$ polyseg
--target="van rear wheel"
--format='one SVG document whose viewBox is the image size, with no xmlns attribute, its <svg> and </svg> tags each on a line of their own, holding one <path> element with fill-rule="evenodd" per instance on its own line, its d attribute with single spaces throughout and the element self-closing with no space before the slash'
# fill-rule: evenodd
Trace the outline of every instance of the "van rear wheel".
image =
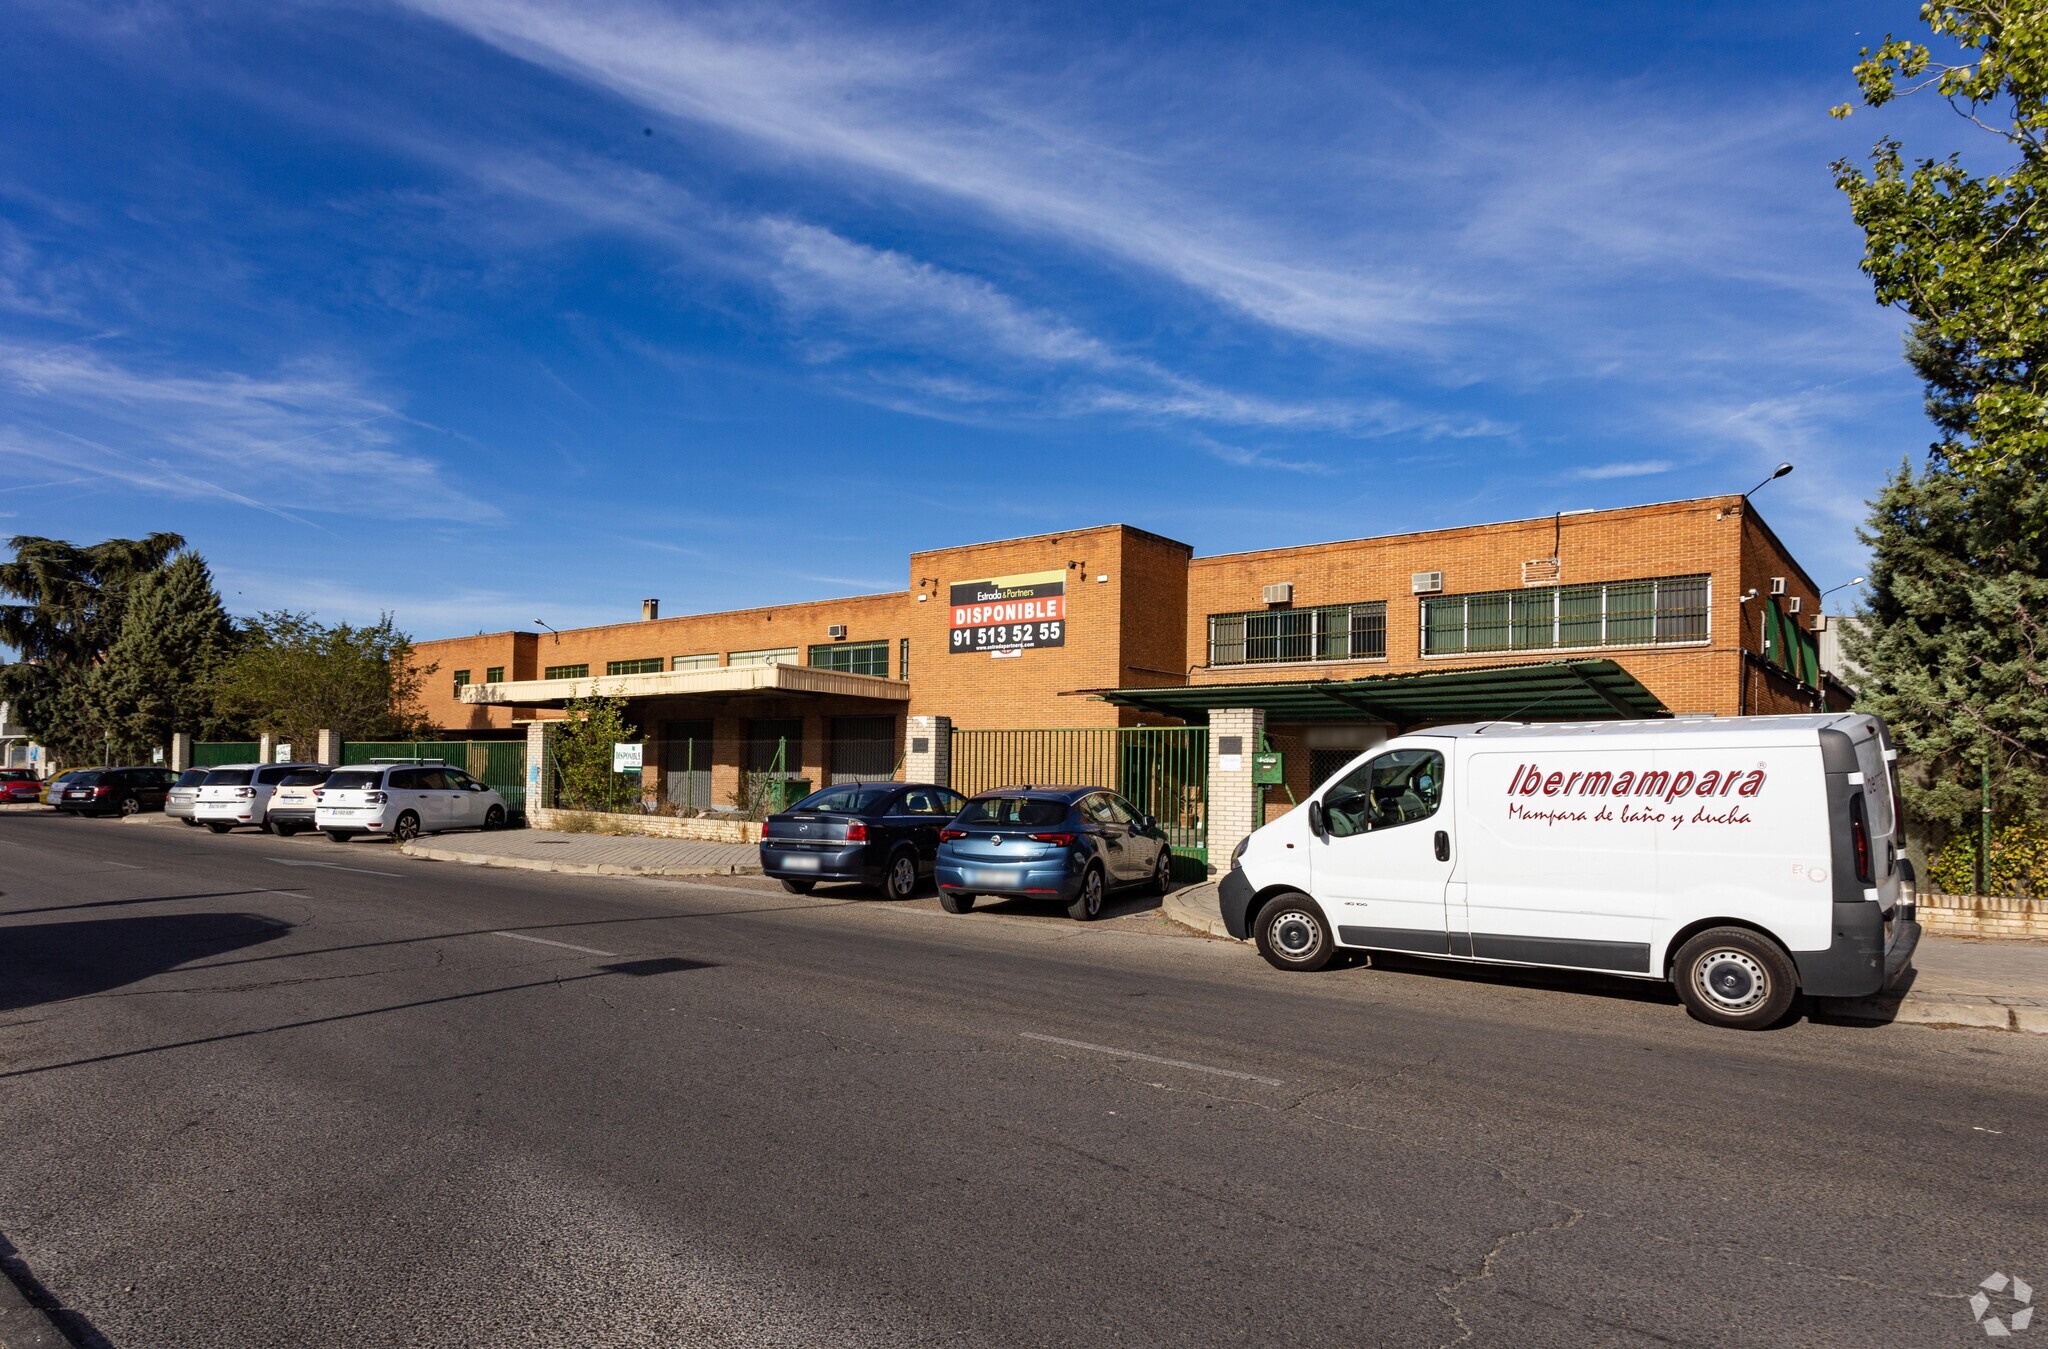
<svg viewBox="0 0 2048 1349">
<path fill-rule="evenodd" d="M 1257 946 L 1262 956 L 1277 969 L 1308 972 L 1321 970 L 1332 963 L 1337 951 L 1328 923 L 1318 905 L 1305 894 L 1289 892 L 1275 896 L 1260 909 L 1253 931 Z"/>
<path fill-rule="evenodd" d="M 1796 969 L 1789 957 L 1773 940 L 1745 928 L 1724 927 L 1707 930 L 1693 937 L 1679 951 L 1672 967 L 1672 982 L 1691 1015 L 1706 1024 L 1736 1029 L 1761 1030 L 1779 1023 L 1792 1008 L 1798 993 Z"/>
</svg>

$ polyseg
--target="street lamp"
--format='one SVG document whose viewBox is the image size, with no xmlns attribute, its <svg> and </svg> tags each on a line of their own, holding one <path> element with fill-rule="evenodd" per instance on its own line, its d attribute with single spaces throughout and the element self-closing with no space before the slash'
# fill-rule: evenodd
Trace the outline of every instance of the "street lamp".
<svg viewBox="0 0 2048 1349">
<path fill-rule="evenodd" d="M 1824 600 L 1826 596 L 1838 590 L 1861 585 L 1866 581 L 1866 577 L 1860 576 L 1849 581 L 1820 592 L 1817 600 Z"/>
<path fill-rule="evenodd" d="M 1788 474 L 1793 471 L 1794 465 L 1789 462 L 1782 462 L 1763 480 L 1743 494 L 1745 498 L 1753 494 L 1769 483 Z"/>
<path fill-rule="evenodd" d="M 533 623 L 554 635 L 557 645 L 560 640 L 560 633 L 542 620 L 536 618 Z"/>
</svg>

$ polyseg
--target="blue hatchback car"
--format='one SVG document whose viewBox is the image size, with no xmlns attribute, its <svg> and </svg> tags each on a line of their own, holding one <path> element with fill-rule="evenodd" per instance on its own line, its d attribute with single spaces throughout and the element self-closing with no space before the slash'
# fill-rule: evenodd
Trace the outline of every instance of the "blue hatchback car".
<svg viewBox="0 0 2048 1349">
<path fill-rule="evenodd" d="M 976 796 L 941 833 L 934 870 L 942 905 L 950 913 L 969 912 L 977 895 L 1040 897 L 1066 903 L 1070 917 L 1085 921 L 1098 917 L 1108 894 L 1116 888 L 1145 886 L 1162 895 L 1171 885 L 1171 846 L 1159 824 L 1108 789 L 1097 787 L 1020 787 L 999 789 Z"/>
</svg>

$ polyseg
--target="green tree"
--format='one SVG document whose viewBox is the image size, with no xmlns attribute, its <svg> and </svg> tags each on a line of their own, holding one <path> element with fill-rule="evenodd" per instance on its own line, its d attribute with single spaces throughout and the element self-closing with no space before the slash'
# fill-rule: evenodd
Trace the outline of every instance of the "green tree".
<svg viewBox="0 0 2048 1349">
<path fill-rule="evenodd" d="M 117 758 L 144 759 L 152 749 L 166 747 L 172 734 L 181 731 L 211 739 L 216 732 L 213 680 L 234 649 L 235 633 L 204 561 L 189 551 L 178 554 L 166 568 L 145 575 L 132 586 L 118 636 L 93 672 L 90 688 L 98 718 L 114 743 Z"/>
<path fill-rule="evenodd" d="M 418 699 L 425 680 L 439 667 L 417 665 L 410 638 L 385 614 L 374 625 L 324 625 L 307 612 L 264 612 L 248 623 L 237 652 L 219 670 L 214 701 L 215 714 L 310 749 L 318 730 L 336 730 L 346 739 L 400 739 L 424 733 L 429 728 Z"/>
<path fill-rule="evenodd" d="M 1930 89 L 2013 157 L 2009 168 L 1977 177 L 1963 169 L 1958 155 L 1920 160 L 1909 170 L 1899 140 L 1879 140 L 1867 173 L 1845 159 L 1834 164 L 1835 176 L 1867 241 L 1861 267 L 1872 279 L 1878 303 L 1900 307 L 1914 322 L 1910 355 L 1928 386 L 1942 437 L 1934 448 L 1943 463 L 1969 476 L 1995 472 L 2038 473 L 2048 466 L 2048 208 L 2048 0 L 1991 0 L 1963 5 L 1924 4 L 1920 16 L 1950 59 L 1940 61 L 1929 45 L 1889 36 L 1876 50 L 1865 48 L 1855 73 L 1864 104 L 1871 108 Z M 1833 110 L 1839 118 L 1852 112 L 1846 104 Z"/>
<path fill-rule="evenodd" d="M 2048 516 L 2048 485 L 2036 477 L 2006 472 L 1970 477 L 1937 462 L 1918 472 L 1904 463 L 1878 496 L 1862 540 L 1871 549 L 1870 592 L 1863 630 L 1845 628 L 1849 657 L 1865 669 L 1858 705 L 1884 716 L 1902 753 L 1901 791 L 1918 836 L 1931 852 L 1966 820 L 1974 827 L 1983 768 L 1990 766 L 1995 816 L 2012 823 L 2048 819 L 2048 675 L 2041 658 L 2048 645 L 2048 540 L 2027 524 Z"/>
<path fill-rule="evenodd" d="M 0 592 L 19 602 L 0 605 L 0 645 L 12 648 L 17 659 L 0 667 L 0 696 L 10 701 L 23 726 L 43 744 L 59 764 L 98 763 L 106 748 L 106 726 L 92 688 L 93 672 L 119 634 L 126 603 L 136 583 L 162 567 L 169 556 L 184 545 L 181 537 L 173 533 L 154 533 L 142 539 L 114 539 L 83 547 L 37 535 L 11 538 L 12 559 L 0 565 Z"/>
<path fill-rule="evenodd" d="M 640 774 L 612 772 L 612 745 L 636 741 L 640 732 L 625 719 L 625 698 L 598 693 L 590 698 L 568 700 L 563 720 L 555 724 L 552 737 L 554 766 L 559 780 L 558 804 L 564 809 L 601 811 L 638 808 L 643 790 Z"/>
</svg>

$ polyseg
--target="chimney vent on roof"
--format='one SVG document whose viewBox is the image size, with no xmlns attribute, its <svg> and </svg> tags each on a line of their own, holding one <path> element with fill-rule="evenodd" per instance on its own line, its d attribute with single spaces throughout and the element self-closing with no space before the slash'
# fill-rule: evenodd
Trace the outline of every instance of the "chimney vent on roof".
<svg viewBox="0 0 2048 1349">
<path fill-rule="evenodd" d="M 642 601 L 643 621 L 652 621 L 657 619 L 659 615 L 659 598 L 647 598 Z"/>
</svg>

